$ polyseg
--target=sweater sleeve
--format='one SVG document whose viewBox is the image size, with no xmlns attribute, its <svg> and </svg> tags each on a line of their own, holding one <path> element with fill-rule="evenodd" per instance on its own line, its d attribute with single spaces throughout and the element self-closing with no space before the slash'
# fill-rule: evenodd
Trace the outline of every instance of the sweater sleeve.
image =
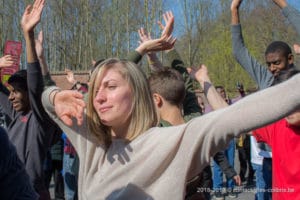
<svg viewBox="0 0 300 200">
<path fill-rule="evenodd" d="M 48 143 L 49 146 L 53 137 L 54 133 L 58 132 L 62 132 L 61 131 L 57 125 L 51 119 L 48 115 L 43 106 L 41 100 L 42 94 L 44 87 L 44 81 L 39 63 L 40 62 L 35 62 L 37 63 L 28 63 L 28 67 L 27 72 L 28 80 L 28 91 L 31 108 L 36 120 L 38 124 L 41 129 L 39 133 L 40 135 L 38 136 L 40 139 L 44 144 Z M 49 123 L 45 123 L 46 120 Z"/>
<path fill-rule="evenodd" d="M 268 87 L 272 84 L 274 79 L 272 74 L 268 71 L 267 67 L 263 66 L 253 57 L 251 55 L 249 51 L 245 46 L 242 34 L 242 29 L 240 24 L 236 25 L 232 25 L 231 27 L 232 41 L 233 55 L 237 61 L 248 73 L 251 77 L 258 85 L 259 89 L 263 89 Z"/>
<path fill-rule="evenodd" d="M 286 6 L 286 7 L 282 9 L 282 11 L 284 15 L 290 22 L 294 27 L 296 30 L 299 36 L 300 34 L 300 12 L 296 9 L 292 7 L 289 5 Z"/>
<path fill-rule="evenodd" d="M 77 152 L 79 157 L 80 157 L 85 153 L 87 153 L 85 151 L 87 140 L 95 145 L 101 146 L 96 138 L 90 134 L 88 134 L 86 120 L 86 116 L 84 116 L 83 125 L 79 126 L 77 124 L 74 120 L 74 122 L 72 126 L 68 126 L 63 123 L 58 117 L 55 112 L 54 106 L 51 103 L 49 97 L 51 93 L 55 90 L 59 89 L 59 88 L 55 86 L 50 86 L 52 87 L 48 87 L 43 93 L 42 96 L 42 102 L 45 109 L 51 118 L 62 130 L 65 133 Z"/>
<path fill-rule="evenodd" d="M 47 115 L 42 105 L 41 98 L 42 93 L 44 86 L 43 79 L 39 62 L 34 62 L 36 63 L 28 63 L 27 66 L 28 67 L 27 72 L 27 78 L 28 92 L 31 108 L 39 123 L 42 124 L 44 123 L 44 119 Z"/>
<path fill-rule="evenodd" d="M 128 60 L 136 64 L 137 64 L 141 61 L 143 56 L 136 51 L 132 51 L 132 53 L 131 51 L 127 57 L 127 61 Z"/>
<path fill-rule="evenodd" d="M 44 76 L 43 74 L 43 79 L 44 87 L 47 88 L 47 87 L 56 85 L 54 81 L 53 81 L 49 72 L 47 72 Z"/>
<path fill-rule="evenodd" d="M 190 178 L 196 175 L 204 167 L 201 165 L 209 163 L 209 158 L 219 151 L 226 148 L 232 138 L 237 137 L 241 134 L 266 125 L 278 120 L 286 116 L 300 107 L 300 101 L 299 103 L 300 93 L 299 89 L 300 79 L 300 75 L 296 75 L 283 83 L 255 93 L 246 97 L 234 104 L 223 109 L 217 110 L 192 120 L 187 124 L 183 141 L 188 148 L 194 150 L 194 160 L 197 159 L 197 162 L 192 162 Z"/>
</svg>

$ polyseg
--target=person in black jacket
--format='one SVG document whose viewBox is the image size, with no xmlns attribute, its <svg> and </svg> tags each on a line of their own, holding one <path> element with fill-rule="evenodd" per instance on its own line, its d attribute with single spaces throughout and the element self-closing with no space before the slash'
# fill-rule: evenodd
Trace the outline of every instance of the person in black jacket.
<svg viewBox="0 0 300 200">
<path fill-rule="evenodd" d="M 44 0 L 36 0 L 33 6 L 28 6 L 25 11 L 22 17 L 21 24 L 26 44 L 27 70 L 21 70 L 12 75 L 8 80 L 9 88 L 9 95 L 7 95 L 7 90 L 1 83 L 0 88 L 0 103 L 3 107 L 3 111 L 10 117 L 12 121 L 8 128 L 8 136 L 10 140 L 16 147 L 17 153 L 20 159 L 25 164 L 25 169 L 28 174 L 36 192 L 40 195 L 40 199 L 50 200 L 50 195 L 48 190 L 46 187 L 44 180 L 43 163 L 48 149 L 52 140 L 52 136 L 57 130 L 57 125 L 53 123 L 44 109 L 41 102 L 41 95 L 44 88 L 43 79 L 40 66 L 35 49 L 34 32 L 34 27 L 38 24 L 39 20 L 34 17 L 41 14 L 45 3 Z"/>
</svg>

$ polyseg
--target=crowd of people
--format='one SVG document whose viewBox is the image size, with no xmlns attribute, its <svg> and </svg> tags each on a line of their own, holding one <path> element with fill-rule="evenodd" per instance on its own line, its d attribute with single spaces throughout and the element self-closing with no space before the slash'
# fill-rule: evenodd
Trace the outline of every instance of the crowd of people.
<svg viewBox="0 0 300 200">
<path fill-rule="evenodd" d="M 45 0 L 35 0 L 32 6 L 27 6 L 22 16 L 21 25 L 25 41 L 27 68 L 14 73 L 9 79 L 6 86 L 0 83 L 1 124 L 0 133 L 0 199 L 31 199 L 50 200 L 49 185 L 53 175 L 55 187 L 55 199 L 73 200 L 78 199 L 178 199 L 222 200 L 226 194 L 231 198 L 239 198 L 234 186 L 256 184 L 255 200 L 271 199 L 275 200 L 300 199 L 300 163 L 297 158 L 300 154 L 300 93 L 299 89 L 300 75 L 294 63 L 294 57 L 291 47 L 283 41 L 275 41 L 268 45 L 265 52 L 266 66 L 261 65 L 251 54 L 244 43 L 238 10 L 243 0 L 232 0 L 231 9 L 231 26 L 233 54 L 236 60 L 257 83 L 259 91 L 246 95 L 242 84 L 237 84 L 239 95 L 236 99 L 229 99 L 223 86 L 214 86 L 210 79 L 208 67 L 203 64 L 198 67 L 186 67 L 175 47 L 176 38 L 172 35 L 174 27 L 174 17 L 172 11 L 163 14 L 164 23 L 158 22 L 162 34 L 157 38 L 153 38 L 142 28 L 138 31 L 140 39 L 139 46 L 128 55 L 127 59 L 109 58 L 94 61 L 87 84 L 76 81 L 73 70 L 66 69 L 66 78 L 73 86 L 68 90 L 63 90 L 56 86 L 51 77 L 44 54 L 42 30 L 35 39 L 35 28 L 40 22 L 45 4 Z M 300 12 L 287 4 L 286 0 L 273 0 L 294 27 L 300 34 Z M 11 67 L 16 61 L 16 57 L 9 55 L 5 55 L 0 58 L 0 67 Z M 151 74 L 145 74 L 139 64 L 145 54 L 151 70 Z M 234 163 L 236 148 L 240 159 L 240 172 L 236 171 Z M 199 83 L 203 92 L 201 96 L 195 92 L 193 79 Z M 163 65 L 156 53 L 163 52 L 168 64 Z M 300 55 L 300 45 L 294 44 L 294 52 Z M 223 185 L 223 172 L 226 176 L 226 185 Z"/>
</svg>

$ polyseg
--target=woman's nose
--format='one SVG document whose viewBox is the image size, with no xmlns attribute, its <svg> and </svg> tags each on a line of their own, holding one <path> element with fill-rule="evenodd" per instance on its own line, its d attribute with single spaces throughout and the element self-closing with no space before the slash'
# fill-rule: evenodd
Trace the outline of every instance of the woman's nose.
<svg viewBox="0 0 300 200">
<path fill-rule="evenodd" d="M 95 97 L 95 100 L 99 102 L 100 103 L 104 102 L 106 100 L 106 96 L 104 92 L 105 91 L 98 91 Z"/>
</svg>

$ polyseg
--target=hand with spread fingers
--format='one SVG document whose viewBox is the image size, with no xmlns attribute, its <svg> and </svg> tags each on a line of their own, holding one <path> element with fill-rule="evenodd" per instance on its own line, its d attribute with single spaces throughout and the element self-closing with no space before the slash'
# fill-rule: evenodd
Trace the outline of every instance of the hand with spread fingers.
<svg viewBox="0 0 300 200">
<path fill-rule="evenodd" d="M 141 42 L 138 48 L 135 50 L 138 52 L 142 55 L 146 54 L 144 53 L 160 51 L 172 49 L 174 47 L 176 40 L 176 38 L 173 38 L 171 34 L 170 36 L 165 35 L 157 39 L 153 39 L 147 35 L 146 35 L 144 31 L 140 29 L 139 32 L 140 37 L 145 41 Z"/>
<path fill-rule="evenodd" d="M 161 37 L 165 36 L 169 37 L 172 33 L 174 28 L 174 16 L 172 12 L 171 11 L 167 11 L 167 12 L 163 14 L 163 18 L 165 23 L 165 27 L 160 21 L 157 22 L 159 26 L 162 31 Z"/>
<path fill-rule="evenodd" d="M 28 5 L 25 10 L 21 20 L 21 25 L 24 32 L 28 32 L 33 30 L 36 25 L 40 22 L 43 9 L 45 4 L 45 0 L 36 0 L 33 5 Z"/>
<path fill-rule="evenodd" d="M 140 28 L 138 31 L 139 36 L 140 40 L 139 42 L 140 44 L 144 42 L 148 41 L 152 39 L 150 33 L 147 33 L 147 32 L 144 28 Z"/>
<path fill-rule="evenodd" d="M 54 91 L 52 95 L 53 99 L 53 103 L 55 106 L 55 111 L 57 115 L 66 125 L 71 126 L 73 123 L 73 121 L 74 117 L 77 121 L 77 124 L 80 125 L 83 123 L 83 116 L 85 105 L 85 103 L 83 99 L 83 95 L 79 92 L 72 90 L 65 90 L 61 91 Z"/>
</svg>

